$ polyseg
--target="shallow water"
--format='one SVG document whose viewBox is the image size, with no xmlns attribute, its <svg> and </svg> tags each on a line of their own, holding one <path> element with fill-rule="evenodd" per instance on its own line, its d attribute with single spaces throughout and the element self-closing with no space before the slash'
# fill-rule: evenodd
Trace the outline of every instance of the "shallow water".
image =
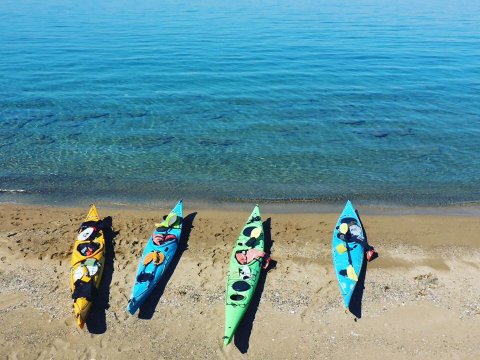
<svg viewBox="0 0 480 360">
<path fill-rule="evenodd" d="M 480 2 L 457 4 L 442 0 L 421 5 L 410 0 L 397 5 L 387 1 L 323 1 L 243 2 L 236 4 L 218 1 L 195 4 L 188 2 L 81 1 L 6 1 L 0 4 L 0 201 L 68 202 L 107 200 L 133 202 L 160 201 L 179 198 L 213 201 L 298 200 L 333 202 L 349 198 L 366 202 L 387 204 L 434 205 L 480 200 L 480 161 L 477 139 L 480 135 Z"/>
</svg>

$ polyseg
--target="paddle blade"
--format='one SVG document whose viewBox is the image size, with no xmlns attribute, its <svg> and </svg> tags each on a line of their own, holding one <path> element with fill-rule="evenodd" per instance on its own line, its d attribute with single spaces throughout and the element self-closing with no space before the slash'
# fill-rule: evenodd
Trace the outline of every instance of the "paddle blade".
<svg viewBox="0 0 480 360">
<path fill-rule="evenodd" d="M 77 236 L 77 240 L 84 241 L 88 239 L 92 234 L 94 231 L 95 230 L 91 227 L 89 227 L 84 230 Z"/>
<path fill-rule="evenodd" d="M 335 247 L 336 251 L 340 254 L 344 254 L 347 250 L 346 246 L 345 245 L 341 243 L 342 244 L 340 244 Z"/>
<path fill-rule="evenodd" d="M 177 220 L 177 215 L 173 213 L 172 213 L 167 217 L 166 222 L 168 226 L 169 227 L 173 226 Z"/>
<path fill-rule="evenodd" d="M 347 268 L 347 277 L 352 280 L 356 282 L 358 281 L 358 277 L 352 265 L 349 265 Z"/>
<path fill-rule="evenodd" d="M 80 279 L 86 274 L 85 269 L 86 268 L 82 265 L 80 265 L 74 272 L 73 276 L 75 281 Z"/>
<path fill-rule="evenodd" d="M 257 239 L 261 234 L 262 231 L 260 227 L 258 227 L 254 229 L 251 232 L 250 237 L 253 238 Z"/>
<path fill-rule="evenodd" d="M 148 253 L 145 257 L 143 261 L 143 265 L 147 265 L 154 260 L 155 256 L 155 253 L 153 252 L 149 252 L 151 253 Z"/>
<path fill-rule="evenodd" d="M 177 216 L 175 213 L 171 213 L 160 223 L 155 223 L 155 227 L 157 228 L 162 227 L 168 228 L 173 226 L 176 222 L 177 220 Z"/>
</svg>

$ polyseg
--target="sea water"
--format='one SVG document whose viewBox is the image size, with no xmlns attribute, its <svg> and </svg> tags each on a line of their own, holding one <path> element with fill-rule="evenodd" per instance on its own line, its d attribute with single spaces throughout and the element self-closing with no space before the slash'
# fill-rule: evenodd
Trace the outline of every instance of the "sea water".
<svg viewBox="0 0 480 360">
<path fill-rule="evenodd" d="M 182 198 L 212 201 L 334 201 L 348 198 L 370 202 L 430 205 L 480 201 L 480 1 L 390 1 L 386 0 L 320 1 L 112 1 L 108 0 L 56 1 L 1 0 L 0 5 L 0 201 L 76 202 L 105 200 L 139 202 Z"/>
</svg>

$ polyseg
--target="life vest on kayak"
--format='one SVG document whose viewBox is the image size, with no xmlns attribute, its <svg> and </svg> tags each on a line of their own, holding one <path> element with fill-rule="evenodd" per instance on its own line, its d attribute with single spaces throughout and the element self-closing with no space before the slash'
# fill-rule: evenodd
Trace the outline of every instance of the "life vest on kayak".
<svg viewBox="0 0 480 360">
<path fill-rule="evenodd" d="M 96 294 L 96 288 L 94 284 L 93 278 L 98 272 L 101 265 L 97 260 L 93 258 L 89 258 L 82 263 L 74 270 L 72 269 L 73 273 L 74 283 L 74 289 L 72 295 L 73 299 L 84 297 L 88 299 L 92 299 Z"/>
<path fill-rule="evenodd" d="M 152 251 L 145 256 L 143 260 L 143 269 L 141 273 L 137 277 L 137 282 L 141 282 L 152 281 L 155 277 L 157 267 L 163 263 L 165 259 L 165 255 L 159 251 Z M 153 262 L 154 266 L 153 270 L 146 272 L 145 271 L 148 265 Z"/>
<path fill-rule="evenodd" d="M 97 289 L 95 286 L 94 282 L 89 277 L 88 281 L 87 281 L 80 279 L 76 280 L 74 284 L 74 290 L 72 293 L 72 299 L 85 298 L 89 300 L 91 300 L 95 298 L 97 294 Z"/>
<path fill-rule="evenodd" d="M 235 254 L 236 259 L 239 264 L 244 265 L 251 263 L 254 260 L 266 257 L 266 253 L 260 250 L 254 248 L 252 249 L 251 249 L 239 251 Z"/>
<path fill-rule="evenodd" d="M 77 246 L 77 250 L 81 255 L 85 257 L 93 255 L 100 247 L 100 244 L 96 242 L 92 241 L 87 241 L 82 243 L 81 243 Z"/>
<path fill-rule="evenodd" d="M 173 234 L 154 234 L 152 238 L 154 244 L 158 246 L 159 245 L 161 245 L 169 241 L 175 240 L 178 238 Z"/>
</svg>

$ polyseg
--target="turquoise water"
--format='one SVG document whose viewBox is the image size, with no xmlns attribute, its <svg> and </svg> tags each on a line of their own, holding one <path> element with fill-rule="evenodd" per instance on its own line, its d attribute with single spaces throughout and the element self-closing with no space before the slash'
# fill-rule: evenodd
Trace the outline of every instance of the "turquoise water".
<svg viewBox="0 0 480 360">
<path fill-rule="evenodd" d="M 480 31 L 480 2 L 428 1 L 425 5 L 412 1 L 290 1 L 205 2 L 151 1 L 1 1 L 0 8 L 0 201 L 76 202 L 86 200 L 150 201 L 179 198 L 215 201 L 286 200 L 338 201 L 347 197 L 378 203 L 421 204 L 444 204 L 480 200 Z"/>
</svg>

